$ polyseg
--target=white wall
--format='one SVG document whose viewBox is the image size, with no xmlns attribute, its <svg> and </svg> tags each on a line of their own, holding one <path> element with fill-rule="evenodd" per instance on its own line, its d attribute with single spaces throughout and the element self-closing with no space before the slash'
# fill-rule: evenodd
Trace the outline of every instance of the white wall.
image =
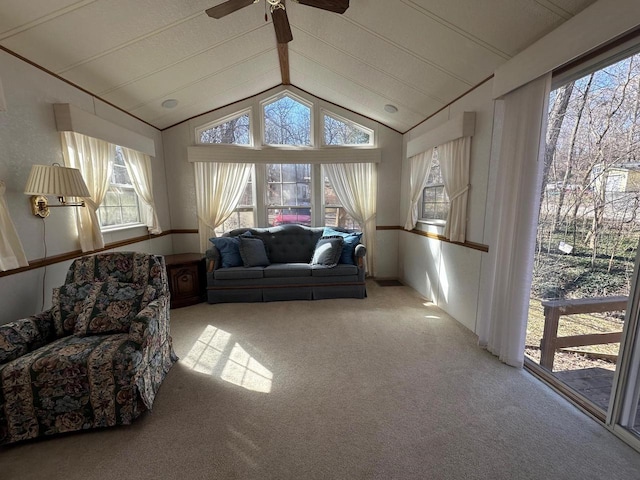
<svg viewBox="0 0 640 480">
<path fill-rule="evenodd" d="M 481 263 L 484 253 L 474 249 L 403 231 L 399 235 L 399 274 L 404 283 L 412 287 L 442 308 L 470 330 L 475 331 L 478 302 Z M 490 163 L 494 125 L 494 102 L 492 98 L 492 82 L 488 81 L 460 99 L 427 121 L 405 134 L 403 138 L 403 161 L 401 195 L 402 226 L 405 220 L 408 206 L 409 172 L 406 150 L 407 143 L 465 111 L 476 111 L 476 127 L 471 146 L 470 177 L 471 187 L 469 193 L 467 235 L 467 241 L 486 245 L 486 219 L 489 184 Z M 438 234 L 442 233 L 443 228 L 419 223 L 417 229 Z"/>
<path fill-rule="evenodd" d="M 39 164 L 63 163 L 60 136 L 56 129 L 53 107 L 53 103 L 69 103 L 81 109 L 153 139 L 157 154 L 153 161 L 154 195 L 161 227 L 166 231 L 171 228 L 161 132 L 154 128 L 122 112 L 41 70 L 5 52 L 0 50 L 0 69 L 8 110 L 0 113 L 0 176 L 7 184 L 6 197 L 9 209 L 28 259 L 33 260 L 45 257 L 45 240 L 47 257 L 79 250 L 73 208 L 53 209 L 50 216 L 43 221 L 31 214 L 27 196 L 22 193 L 32 165 Z M 44 268 L 0 277 L 0 324 L 41 311 Z M 50 302 L 51 288 L 63 283 L 65 273 L 70 261 L 50 266 L 46 269 L 45 306 Z M 131 250 L 135 249 L 163 254 L 172 252 L 171 238 L 167 236 L 129 246 Z M 105 243 L 147 235 L 145 227 L 105 234 Z"/>
<path fill-rule="evenodd" d="M 252 106 L 255 112 L 259 112 L 259 102 L 280 91 L 285 87 L 278 87 L 260 95 L 187 121 L 163 131 L 167 176 L 172 180 L 167 187 L 171 200 L 172 229 L 197 229 L 195 192 L 193 166 L 187 160 L 187 147 L 195 144 L 195 128 Z M 293 87 L 289 87 L 292 92 L 315 103 L 317 108 L 325 108 L 375 131 L 377 147 L 382 149 L 382 162 L 378 164 L 378 182 L 377 225 L 382 226 L 399 226 L 400 179 L 402 143 L 402 135 L 374 121 L 322 101 Z M 379 230 L 377 234 L 378 247 L 376 269 L 376 276 L 380 278 L 398 278 L 398 230 Z M 196 234 L 173 235 L 175 253 L 198 251 L 198 239 Z M 304 152 L 301 152 L 301 161 L 304 162 Z"/>
</svg>

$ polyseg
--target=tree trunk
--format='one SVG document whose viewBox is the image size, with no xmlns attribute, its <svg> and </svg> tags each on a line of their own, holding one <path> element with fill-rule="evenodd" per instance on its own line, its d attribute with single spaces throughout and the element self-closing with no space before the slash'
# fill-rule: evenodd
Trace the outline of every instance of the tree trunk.
<svg viewBox="0 0 640 480">
<path fill-rule="evenodd" d="M 540 199 L 540 206 L 542 203 L 548 182 L 549 172 L 554 159 L 558 140 L 569 102 L 574 86 L 575 82 L 571 82 L 559 88 L 551 111 L 549 117 L 542 178 L 542 187 Z"/>
<path fill-rule="evenodd" d="M 575 146 L 578 132 L 582 116 L 593 80 L 594 74 L 592 73 L 583 93 L 576 117 L 576 121 L 572 130 L 570 140 L 570 146 L 567 161 L 567 165 L 559 194 L 554 221 L 554 227 L 560 223 L 562 210 L 565 198 L 565 193 L 569 183 L 572 174 L 575 151 Z"/>
</svg>

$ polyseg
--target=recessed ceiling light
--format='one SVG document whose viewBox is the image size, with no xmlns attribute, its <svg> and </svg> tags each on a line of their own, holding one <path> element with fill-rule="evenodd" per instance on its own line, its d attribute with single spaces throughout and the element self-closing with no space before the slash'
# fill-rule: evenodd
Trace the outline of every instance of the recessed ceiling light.
<svg viewBox="0 0 640 480">
<path fill-rule="evenodd" d="M 399 110 L 398 109 L 395 105 L 390 104 L 387 104 L 384 106 L 384 110 L 389 113 L 395 113 Z"/>
<path fill-rule="evenodd" d="M 168 99 L 164 101 L 161 104 L 163 108 L 170 109 L 176 107 L 178 103 L 178 100 L 174 99 Z"/>
</svg>

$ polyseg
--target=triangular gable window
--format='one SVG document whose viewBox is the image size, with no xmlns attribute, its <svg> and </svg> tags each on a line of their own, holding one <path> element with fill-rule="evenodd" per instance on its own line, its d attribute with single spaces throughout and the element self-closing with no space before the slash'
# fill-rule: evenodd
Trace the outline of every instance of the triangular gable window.
<svg viewBox="0 0 640 480">
<path fill-rule="evenodd" d="M 197 143 L 204 144 L 222 144 L 251 145 L 251 112 L 248 110 L 243 112 L 237 113 L 211 124 L 206 125 L 197 129 L 196 134 Z"/>
<path fill-rule="evenodd" d="M 331 113 L 325 111 L 323 115 L 324 124 L 323 135 L 323 141 L 324 145 L 373 145 L 373 131 L 362 126 Z"/>
<path fill-rule="evenodd" d="M 287 93 L 276 98 L 276 99 L 264 104 L 263 108 L 264 120 L 264 144 L 269 145 L 312 146 L 312 141 L 311 106 L 306 104 L 300 99 L 293 97 L 291 94 Z"/>
</svg>

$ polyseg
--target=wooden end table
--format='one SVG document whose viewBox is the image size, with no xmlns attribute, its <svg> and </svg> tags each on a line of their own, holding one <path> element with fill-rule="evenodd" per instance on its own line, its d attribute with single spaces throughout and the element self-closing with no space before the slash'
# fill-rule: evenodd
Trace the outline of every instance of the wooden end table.
<svg viewBox="0 0 640 480">
<path fill-rule="evenodd" d="M 187 253 L 183 254 L 165 255 L 165 260 L 171 297 L 170 308 L 178 308 L 199 303 L 205 300 L 206 286 L 205 260 L 203 255 L 198 253 Z"/>
</svg>

